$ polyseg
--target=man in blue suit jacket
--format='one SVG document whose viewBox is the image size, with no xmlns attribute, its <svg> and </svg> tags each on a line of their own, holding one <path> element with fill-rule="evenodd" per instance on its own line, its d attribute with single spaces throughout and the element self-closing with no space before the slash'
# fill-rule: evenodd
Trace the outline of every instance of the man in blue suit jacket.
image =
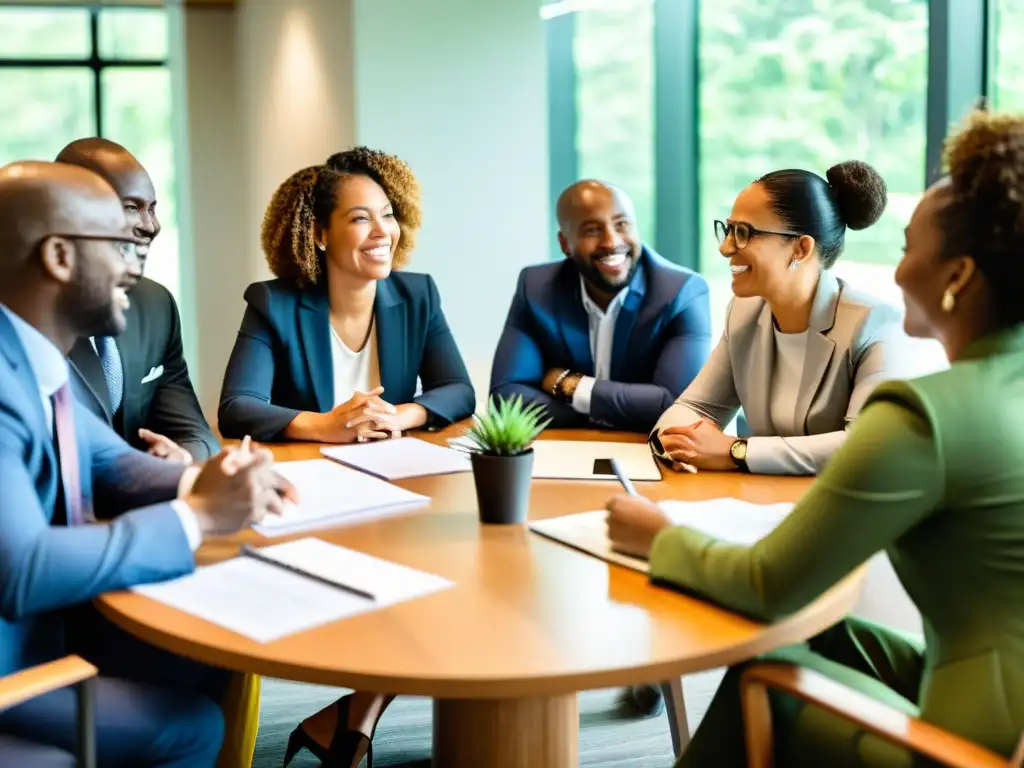
<svg viewBox="0 0 1024 768">
<path fill-rule="evenodd" d="M 569 186 L 558 200 L 559 243 L 568 260 L 523 269 L 492 367 L 491 396 L 522 396 L 525 401 L 545 405 L 555 427 L 599 426 L 646 433 L 693 379 L 708 357 L 710 346 L 709 292 L 706 281 L 693 271 L 673 265 L 641 243 L 632 202 L 621 189 L 591 179 Z"/>
<path fill-rule="evenodd" d="M 237 531 L 275 507 L 281 486 L 264 451 L 251 461 L 224 452 L 199 470 L 136 452 L 71 395 L 66 354 L 79 336 L 120 333 L 125 323 L 127 263 L 134 259 L 134 241 L 115 191 L 92 171 L 55 163 L 17 163 L 0 169 L 0 490 L 0 676 L 77 650 L 70 642 L 78 615 L 88 613 L 88 601 L 103 592 L 184 575 L 195 568 L 193 552 L 206 534 Z M 219 706 L 196 691 L 204 668 L 164 654 L 146 683 L 124 679 L 141 654 L 155 661 L 157 652 L 123 635 L 91 659 L 102 671 L 96 687 L 96 739 L 99 764 L 192 767 L 214 765 L 224 733 Z M 0 713 L 0 733 L 70 751 L 76 742 L 74 692 L 62 689 Z M 196 686 L 177 685 L 191 670 Z"/>
</svg>

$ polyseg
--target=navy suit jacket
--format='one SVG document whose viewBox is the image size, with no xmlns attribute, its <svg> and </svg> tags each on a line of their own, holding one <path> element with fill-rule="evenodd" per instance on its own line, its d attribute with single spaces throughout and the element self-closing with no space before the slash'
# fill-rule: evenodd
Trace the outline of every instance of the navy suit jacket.
<svg viewBox="0 0 1024 768">
<path fill-rule="evenodd" d="M 648 433 L 660 416 L 688 386 L 708 358 L 710 347 L 710 317 L 708 284 L 698 273 L 672 264 L 645 246 L 637 269 L 617 319 L 613 342 L 610 380 L 597 380 L 593 390 L 589 418 L 539 388 L 545 373 L 552 368 L 565 368 L 593 377 L 596 368 L 591 351 L 588 318 L 582 302 L 579 272 L 571 259 L 524 268 L 521 274 L 491 371 L 491 396 L 522 396 L 525 402 L 544 404 L 554 427 L 583 427 L 593 425 Z"/>
<path fill-rule="evenodd" d="M 279 279 L 251 284 L 244 294 L 247 306 L 226 371 L 219 408 L 219 428 L 223 437 L 240 438 L 247 434 L 260 441 L 280 439 L 285 428 L 301 411 L 328 412 L 335 406 L 328 295 L 324 285 L 303 289 Z M 440 427 L 470 416 L 475 409 L 475 396 L 467 371 L 443 313 L 436 285 L 429 275 L 394 271 L 389 277 L 378 282 L 374 306 L 380 375 L 384 399 L 393 404 L 416 402 L 428 411 L 427 427 Z M 416 396 L 417 378 L 422 381 L 422 394 Z"/>
<path fill-rule="evenodd" d="M 0 490 L 4 496 L 0 502 L 0 675 L 55 658 L 65 653 L 63 609 L 85 602 L 106 591 L 179 576 L 194 569 L 194 558 L 178 516 L 168 502 L 174 499 L 184 466 L 148 456 L 130 446 L 78 401 L 74 402 L 81 486 L 86 508 L 91 507 L 99 517 L 114 518 L 110 523 L 70 527 L 53 523 L 58 504 L 59 464 L 43 410 L 36 378 L 17 333 L 7 316 L 0 311 Z"/>
</svg>

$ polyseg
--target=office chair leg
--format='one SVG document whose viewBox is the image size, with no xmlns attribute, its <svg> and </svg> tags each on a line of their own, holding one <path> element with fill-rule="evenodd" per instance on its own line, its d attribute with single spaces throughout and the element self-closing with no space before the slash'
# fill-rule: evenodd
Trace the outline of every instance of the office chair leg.
<svg viewBox="0 0 1024 768">
<path fill-rule="evenodd" d="M 677 677 L 660 684 L 668 716 L 674 754 L 678 759 L 688 746 L 691 737 L 685 705 L 682 678 Z"/>
<path fill-rule="evenodd" d="M 77 736 L 76 761 L 79 768 L 96 768 L 96 754 L 94 712 L 94 678 L 89 678 L 78 683 L 75 687 L 77 698 Z"/>
</svg>

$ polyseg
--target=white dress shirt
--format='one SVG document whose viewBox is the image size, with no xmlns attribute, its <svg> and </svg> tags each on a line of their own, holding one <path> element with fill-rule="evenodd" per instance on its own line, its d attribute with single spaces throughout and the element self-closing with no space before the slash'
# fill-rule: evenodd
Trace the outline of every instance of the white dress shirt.
<svg viewBox="0 0 1024 768">
<path fill-rule="evenodd" d="M 333 328 L 331 328 L 332 346 L 332 359 L 335 407 L 349 401 L 357 391 L 365 393 L 379 386 L 380 380 L 375 321 L 371 326 L 367 340 L 360 352 L 353 352 L 343 341 Z"/>
<path fill-rule="evenodd" d="M 590 347 L 595 371 L 595 376 L 582 376 L 574 392 L 571 405 L 578 413 L 589 414 L 591 409 L 591 399 L 596 380 L 610 380 L 615 328 L 618 316 L 629 289 L 628 286 L 619 291 L 609 304 L 606 310 L 602 310 L 589 296 L 584 278 L 580 276 L 580 284 L 583 306 L 588 317 Z"/>
<path fill-rule="evenodd" d="M 35 328 L 1 303 L 0 307 L 12 323 L 26 354 L 39 388 L 40 399 L 51 439 L 53 435 L 53 409 L 51 397 L 68 382 L 69 376 L 66 358 L 54 344 Z M 201 529 L 192 509 L 179 498 L 190 490 L 198 471 L 186 469 L 181 479 L 178 490 L 179 499 L 172 501 L 171 505 L 179 519 L 192 551 L 197 549 L 202 539 Z"/>
</svg>

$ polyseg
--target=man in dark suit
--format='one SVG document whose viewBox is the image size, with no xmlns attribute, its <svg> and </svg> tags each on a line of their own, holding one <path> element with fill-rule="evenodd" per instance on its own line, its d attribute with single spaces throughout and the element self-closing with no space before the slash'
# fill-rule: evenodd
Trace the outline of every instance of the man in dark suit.
<svg viewBox="0 0 1024 768">
<path fill-rule="evenodd" d="M 148 173 L 126 149 L 110 140 L 90 138 L 73 141 L 59 153 L 56 161 L 80 166 L 98 173 L 119 193 L 128 220 L 138 241 L 138 271 L 133 271 L 126 330 L 122 335 L 79 339 L 71 350 L 72 380 L 76 396 L 134 446 L 159 456 L 186 461 L 202 461 L 219 451 L 219 445 L 203 415 L 190 378 L 183 352 L 179 313 L 172 295 L 161 285 L 142 276 L 150 245 L 161 230 L 156 211 L 156 193 Z"/>
<path fill-rule="evenodd" d="M 560 244 L 566 260 L 523 269 L 492 366 L 491 396 L 522 396 L 524 401 L 543 404 L 556 427 L 600 426 L 646 433 L 693 379 L 710 354 L 709 291 L 701 275 L 669 263 L 640 241 L 632 202 L 620 188 L 589 179 L 565 189 L 557 204 Z"/>
<path fill-rule="evenodd" d="M 103 592 L 185 575 L 195 569 L 194 551 L 206 535 L 235 532 L 280 507 L 279 495 L 292 493 L 271 468 L 269 454 L 222 453 L 199 468 L 155 458 L 130 447 L 71 394 L 66 354 L 78 337 L 117 335 L 124 330 L 128 265 L 135 261 L 135 239 L 114 189 L 92 171 L 56 163 L 16 163 L 0 169 L 0 490 L 0 676 L 77 651 L 77 623 L 92 599 Z M 102 672 L 95 688 L 96 747 L 100 764 L 200 768 L 215 764 L 223 736 L 223 718 L 212 697 L 225 674 L 164 653 L 122 634 L 87 656 Z M 35 742 L 71 752 L 76 740 L 74 692 L 65 688 L 0 712 L 0 733 L 16 739 L 20 755 Z M 137 676 L 142 656 L 150 659 L 143 679 Z M 11 762 L 0 751 L 0 766 Z"/>
</svg>

